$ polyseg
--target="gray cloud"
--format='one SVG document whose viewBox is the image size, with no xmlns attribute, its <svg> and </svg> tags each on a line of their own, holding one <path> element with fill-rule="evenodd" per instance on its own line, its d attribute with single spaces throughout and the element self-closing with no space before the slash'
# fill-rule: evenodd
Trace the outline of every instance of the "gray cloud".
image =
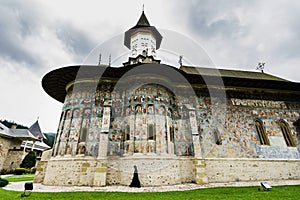
<svg viewBox="0 0 300 200">
<path fill-rule="evenodd" d="M 222 37 L 231 38 L 235 38 L 243 34 L 245 30 L 239 18 L 234 11 L 237 8 L 241 6 L 239 1 L 227 1 L 213 0 L 195 1 L 195 0 L 188 4 L 188 8 L 189 12 L 186 12 L 188 16 L 189 26 L 201 36 L 206 38 L 217 37 L 215 36 Z"/>
<path fill-rule="evenodd" d="M 46 11 L 42 12 L 43 5 L 39 5 L 39 2 L 29 0 L 28 2 L 11 0 L 0 4 L 0 58 L 13 62 L 22 63 L 22 66 L 26 67 L 34 72 L 48 67 L 50 58 L 47 52 L 51 51 L 52 55 L 51 59 L 55 59 L 55 55 L 53 58 L 53 52 L 61 53 L 60 55 L 66 54 L 75 62 L 82 62 L 82 60 L 89 52 L 95 43 L 89 38 L 88 34 L 78 28 L 70 22 L 48 16 Z"/>
<path fill-rule="evenodd" d="M 30 8 L 20 2 L 8 1 L 8 2 L 0 4 L 0 39 L 1 43 L 0 48 L 0 56 L 19 62 L 24 62 L 31 66 L 35 65 L 40 62 L 40 59 L 31 54 L 28 50 L 28 47 L 24 46 L 24 40 L 31 36 L 36 30 L 36 17 L 33 16 L 34 11 Z"/>
<path fill-rule="evenodd" d="M 233 1 L 215 0 L 194 1 L 187 4 L 181 3 L 181 9 L 186 11 L 181 14 L 186 17 L 187 27 L 196 39 L 202 41 L 210 55 L 214 58 L 214 62 L 223 67 L 248 70 L 254 70 L 258 61 L 268 62 L 266 66 L 269 73 L 279 76 L 288 77 L 293 80 L 299 80 L 299 76 L 295 75 L 294 67 L 300 64 L 299 56 L 300 48 L 300 41 L 299 37 L 300 33 L 300 5 L 299 1 L 290 0 L 286 1 L 281 0 L 249 1 L 231 0 Z"/>
<path fill-rule="evenodd" d="M 83 58 L 91 51 L 95 44 L 86 34 L 75 27 L 68 23 L 62 23 L 57 27 L 56 32 L 57 38 L 62 42 L 68 51 L 69 52 L 74 55 L 75 60 L 78 62 L 82 61 Z"/>
</svg>

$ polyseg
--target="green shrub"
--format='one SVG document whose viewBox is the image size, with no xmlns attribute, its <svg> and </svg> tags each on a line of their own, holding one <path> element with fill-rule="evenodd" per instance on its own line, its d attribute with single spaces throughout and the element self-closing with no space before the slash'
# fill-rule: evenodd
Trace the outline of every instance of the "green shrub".
<svg viewBox="0 0 300 200">
<path fill-rule="evenodd" d="M 0 175 L 4 175 L 7 174 L 7 170 L 5 169 L 1 169 L 0 174 Z"/>
<path fill-rule="evenodd" d="M 36 155 L 34 151 L 30 151 L 24 158 L 21 164 L 20 165 L 21 168 L 30 168 L 35 167 L 36 161 Z"/>
<path fill-rule="evenodd" d="M 0 172 L 1 175 L 12 174 L 13 174 L 13 171 L 15 170 L 7 169 L 2 169 Z"/>
<path fill-rule="evenodd" d="M 14 172 L 14 174 L 19 175 L 23 175 L 21 174 L 25 173 L 26 169 L 24 168 L 16 168 Z"/>
<path fill-rule="evenodd" d="M 3 187 L 7 185 L 8 183 L 9 182 L 5 179 L 0 178 L 0 187 Z"/>
</svg>

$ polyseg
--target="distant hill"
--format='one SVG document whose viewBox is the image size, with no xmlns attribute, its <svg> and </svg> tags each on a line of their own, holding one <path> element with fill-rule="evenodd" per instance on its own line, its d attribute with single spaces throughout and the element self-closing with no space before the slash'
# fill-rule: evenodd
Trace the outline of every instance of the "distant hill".
<svg viewBox="0 0 300 200">
<path fill-rule="evenodd" d="M 4 120 L 0 120 L 0 122 L 6 126 L 6 127 L 11 128 L 13 124 L 14 125 L 18 125 L 17 126 L 16 128 L 19 129 L 27 129 L 29 128 L 25 126 L 17 123 L 13 121 Z"/>
<path fill-rule="evenodd" d="M 45 143 L 52 148 L 55 140 L 56 134 L 54 133 L 44 133 L 44 134 L 47 139 L 48 140 L 44 140 L 44 144 Z"/>
</svg>

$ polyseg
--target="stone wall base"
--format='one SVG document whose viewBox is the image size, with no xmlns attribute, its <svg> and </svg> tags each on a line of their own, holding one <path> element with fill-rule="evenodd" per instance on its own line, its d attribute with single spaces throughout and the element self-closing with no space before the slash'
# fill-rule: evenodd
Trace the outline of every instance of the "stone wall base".
<svg viewBox="0 0 300 200">
<path fill-rule="evenodd" d="M 46 185 L 66 185 L 89 186 L 106 186 L 106 160 L 97 160 L 90 158 L 61 158 L 59 159 L 53 159 L 49 160 L 46 169 L 45 176 L 43 182 Z"/>
<path fill-rule="evenodd" d="M 46 171 L 45 173 L 45 171 L 47 167 L 48 161 L 39 161 L 37 165 L 35 174 L 34 179 L 34 183 L 43 183 L 45 176 Z"/>
<path fill-rule="evenodd" d="M 293 180 L 300 179 L 300 160 L 268 160 L 247 158 L 243 159 L 217 158 L 198 159 L 190 157 L 153 157 L 131 156 L 129 157 L 111 157 L 104 159 L 97 159 L 85 157 L 79 158 L 70 157 L 52 158 L 48 161 L 41 161 L 37 169 L 36 176 L 34 181 L 48 185 L 66 185 L 89 186 L 124 185 L 129 186 L 132 180 L 134 171 L 134 166 L 137 165 L 139 179 L 142 186 L 152 186 L 171 185 L 189 183 L 203 184 L 221 182 L 254 181 L 289 180 Z"/>
<path fill-rule="evenodd" d="M 190 183 L 195 182 L 195 169 L 193 163 L 193 158 L 164 157 L 139 157 L 134 156 L 130 157 L 126 157 L 115 159 L 109 159 L 108 162 L 107 185 L 125 185 L 129 186 L 132 180 L 134 172 L 134 166 L 137 166 L 139 179 L 142 186 L 151 186 L 172 185 L 186 183 Z"/>
<path fill-rule="evenodd" d="M 246 159 L 214 158 L 205 159 L 206 168 L 206 172 L 207 178 L 209 183 L 218 182 L 226 182 L 249 181 L 258 181 L 269 180 L 267 181 L 276 180 L 300 180 L 300 160 L 289 160 L 277 159 L 269 160 L 245 158 Z"/>
<path fill-rule="evenodd" d="M 129 186 L 133 177 L 134 169 L 134 165 L 136 165 L 138 169 L 139 180 L 140 180 L 142 186 L 151 186 L 170 185 L 195 182 L 195 169 L 193 164 L 194 158 L 162 157 L 149 158 L 145 157 L 134 157 L 110 158 L 106 159 L 82 158 L 53 158 L 46 162 L 41 162 L 37 170 L 36 175 L 35 182 L 41 182 L 46 185 L 63 185 L 94 186 L 117 185 L 127 185 Z"/>
<path fill-rule="evenodd" d="M 195 175 L 195 179 L 197 184 L 208 184 L 208 180 L 206 172 L 206 164 L 204 159 L 195 159 L 194 163 L 195 167 L 196 174 Z"/>
</svg>

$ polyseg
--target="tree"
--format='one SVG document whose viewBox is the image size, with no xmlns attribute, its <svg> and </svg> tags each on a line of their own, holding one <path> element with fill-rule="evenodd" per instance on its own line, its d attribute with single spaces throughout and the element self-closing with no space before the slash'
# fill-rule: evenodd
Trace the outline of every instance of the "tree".
<svg viewBox="0 0 300 200">
<path fill-rule="evenodd" d="M 36 155 L 34 151 L 30 151 L 24 158 L 21 164 L 20 163 L 20 167 L 25 168 L 31 168 L 35 166 L 36 162 Z"/>
<path fill-rule="evenodd" d="M 55 137 L 56 134 L 54 133 L 44 133 L 44 134 L 47 139 L 43 141 L 45 142 L 43 143 L 45 143 L 52 148 L 54 143 Z"/>
<path fill-rule="evenodd" d="M 20 124 L 16 123 L 13 121 L 12 122 L 7 120 L 0 120 L 0 124 L 1 123 L 7 127 L 10 128 L 13 126 L 11 125 L 17 125 L 16 129 L 17 128 L 18 129 L 27 129 L 29 128 Z"/>
</svg>

